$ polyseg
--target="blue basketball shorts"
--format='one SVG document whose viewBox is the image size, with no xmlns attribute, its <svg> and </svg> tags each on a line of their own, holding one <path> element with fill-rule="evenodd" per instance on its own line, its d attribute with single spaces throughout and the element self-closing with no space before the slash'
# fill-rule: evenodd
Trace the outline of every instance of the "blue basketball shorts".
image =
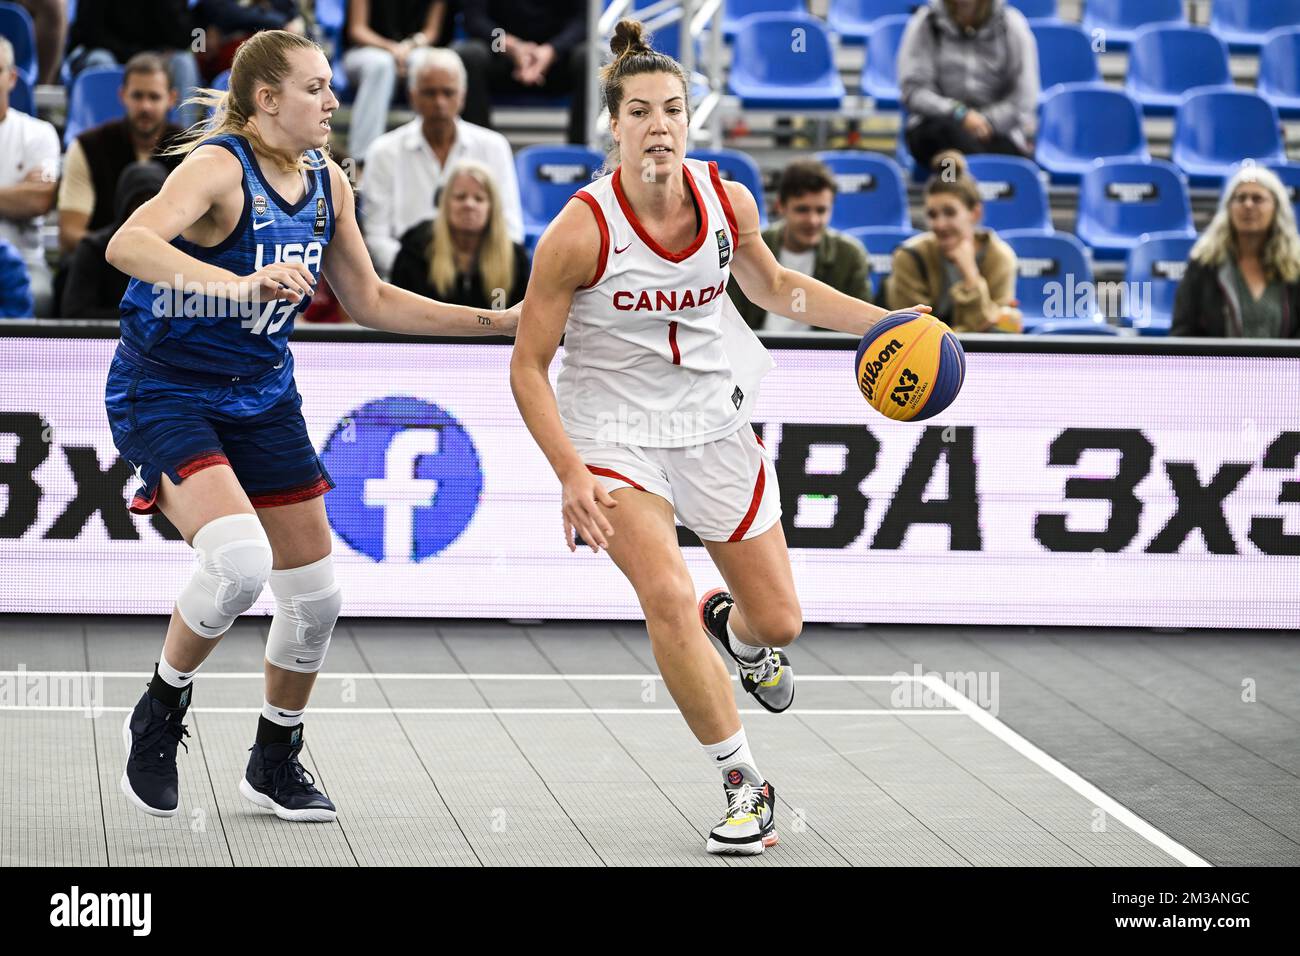
<svg viewBox="0 0 1300 956">
<path fill-rule="evenodd" d="M 106 387 L 106 410 L 115 445 L 123 457 L 133 466 L 141 482 L 128 507 L 135 514 L 150 514 L 157 511 L 158 487 L 164 473 L 177 485 L 200 470 L 217 465 L 229 465 L 255 508 L 282 506 L 320 496 L 335 486 L 309 438 L 301 411 L 301 399 L 290 372 L 240 383 L 178 370 L 164 373 L 123 360 L 120 352 L 113 358 Z"/>
</svg>

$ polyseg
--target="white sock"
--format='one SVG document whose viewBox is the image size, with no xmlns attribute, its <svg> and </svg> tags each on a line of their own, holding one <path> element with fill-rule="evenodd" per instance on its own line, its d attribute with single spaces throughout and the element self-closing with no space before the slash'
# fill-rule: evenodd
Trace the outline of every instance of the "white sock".
<svg viewBox="0 0 1300 956">
<path fill-rule="evenodd" d="M 157 671 L 160 677 L 170 686 L 180 689 L 184 689 L 190 686 L 197 672 L 197 668 L 187 673 L 183 673 L 170 665 L 166 659 L 165 653 L 160 652 L 159 659 L 157 663 Z"/>
<path fill-rule="evenodd" d="M 272 723 L 285 727 L 294 727 L 303 723 L 302 718 L 304 711 L 277 707 L 269 702 L 264 700 L 262 716 Z"/>
<path fill-rule="evenodd" d="M 757 647 L 743 643 L 737 636 L 731 624 L 729 617 L 725 628 L 729 639 L 729 645 L 734 654 L 746 661 L 752 663 L 761 660 L 769 648 L 763 647 Z"/>
<path fill-rule="evenodd" d="M 744 764 L 757 774 L 757 768 L 747 742 L 746 733 L 743 726 L 739 731 L 721 742 L 702 745 L 707 757 L 712 765 L 725 774 L 734 767 Z"/>
</svg>

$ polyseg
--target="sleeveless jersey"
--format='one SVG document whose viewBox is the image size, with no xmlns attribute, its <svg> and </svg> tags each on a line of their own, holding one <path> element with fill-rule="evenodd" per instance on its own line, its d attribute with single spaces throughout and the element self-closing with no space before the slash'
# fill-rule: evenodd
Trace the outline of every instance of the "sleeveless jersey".
<svg viewBox="0 0 1300 956">
<path fill-rule="evenodd" d="M 132 278 L 121 303 L 121 337 L 123 345 L 144 358 L 176 369 L 250 378 L 286 365 L 287 343 L 297 316 L 307 309 L 310 297 L 295 303 L 284 300 L 264 302 L 254 310 L 252 304 L 203 295 L 203 290 L 163 288 Z M 198 260 L 221 267 L 242 278 L 274 262 L 303 262 L 318 281 L 323 253 L 334 232 L 335 223 L 328 167 L 320 150 L 307 153 L 309 165 L 320 167 L 307 172 L 307 187 L 301 200 L 290 205 L 263 178 L 250 144 L 242 136 L 223 134 L 204 142 L 226 148 L 240 161 L 242 168 L 243 210 L 233 231 L 216 246 L 200 246 L 179 236 L 172 240 L 172 245 Z"/>
<path fill-rule="evenodd" d="M 738 238 L 736 220 L 715 164 L 686 158 L 683 162 L 683 177 L 698 210 L 699 228 L 691 244 L 676 253 L 664 249 L 644 230 L 622 189 L 621 168 L 574 193 L 595 215 L 601 236 L 598 268 L 593 281 L 575 292 L 565 331 L 565 349 L 557 383 L 557 401 L 563 426 L 570 435 L 617 444 L 651 447 L 683 447 L 719 440 L 746 424 L 761 376 L 772 366 L 771 358 L 734 308 L 726 292 L 730 263 Z"/>
</svg>

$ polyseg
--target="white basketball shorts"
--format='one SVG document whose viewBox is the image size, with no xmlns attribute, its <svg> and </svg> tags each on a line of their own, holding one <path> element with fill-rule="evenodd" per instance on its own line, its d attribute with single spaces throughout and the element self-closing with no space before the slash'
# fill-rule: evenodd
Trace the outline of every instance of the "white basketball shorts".
<svg viewBox="0 0 1300 956">
<path fill-rule="evenodd" d="M 630 487 L 661 496 L 672 505 L 680 522 L 704 540 L 718 542 L 738 541 L 758 536 L 773 526 L 781 517 L 780 495 L 774 468 L 757 434 L 747 424 L 730 435 L 716 441 L 684 447 L 664 448 L 609 444 L 593 439 L 571 438 L 587 469 L 599 478 L 607 491 Z"/>
</svg>

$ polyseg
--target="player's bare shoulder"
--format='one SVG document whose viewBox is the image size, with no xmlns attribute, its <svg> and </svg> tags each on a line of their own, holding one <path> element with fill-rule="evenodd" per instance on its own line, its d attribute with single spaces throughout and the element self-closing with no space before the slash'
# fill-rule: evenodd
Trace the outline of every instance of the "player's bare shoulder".
<svg viewBox="0 0 1300 956">
<path fill-rule="evenodd" d="M 599 214 L 582 200 L 570 200 L 552 221 L 539 241 L 533 259 L 533 271 L 541 270 L 557 284 L 562 282 L 572 288 L 589 284 L 602 262 L 602 256 L 607 255 L 605 235 L 595 217 Z"/>
</svg>

